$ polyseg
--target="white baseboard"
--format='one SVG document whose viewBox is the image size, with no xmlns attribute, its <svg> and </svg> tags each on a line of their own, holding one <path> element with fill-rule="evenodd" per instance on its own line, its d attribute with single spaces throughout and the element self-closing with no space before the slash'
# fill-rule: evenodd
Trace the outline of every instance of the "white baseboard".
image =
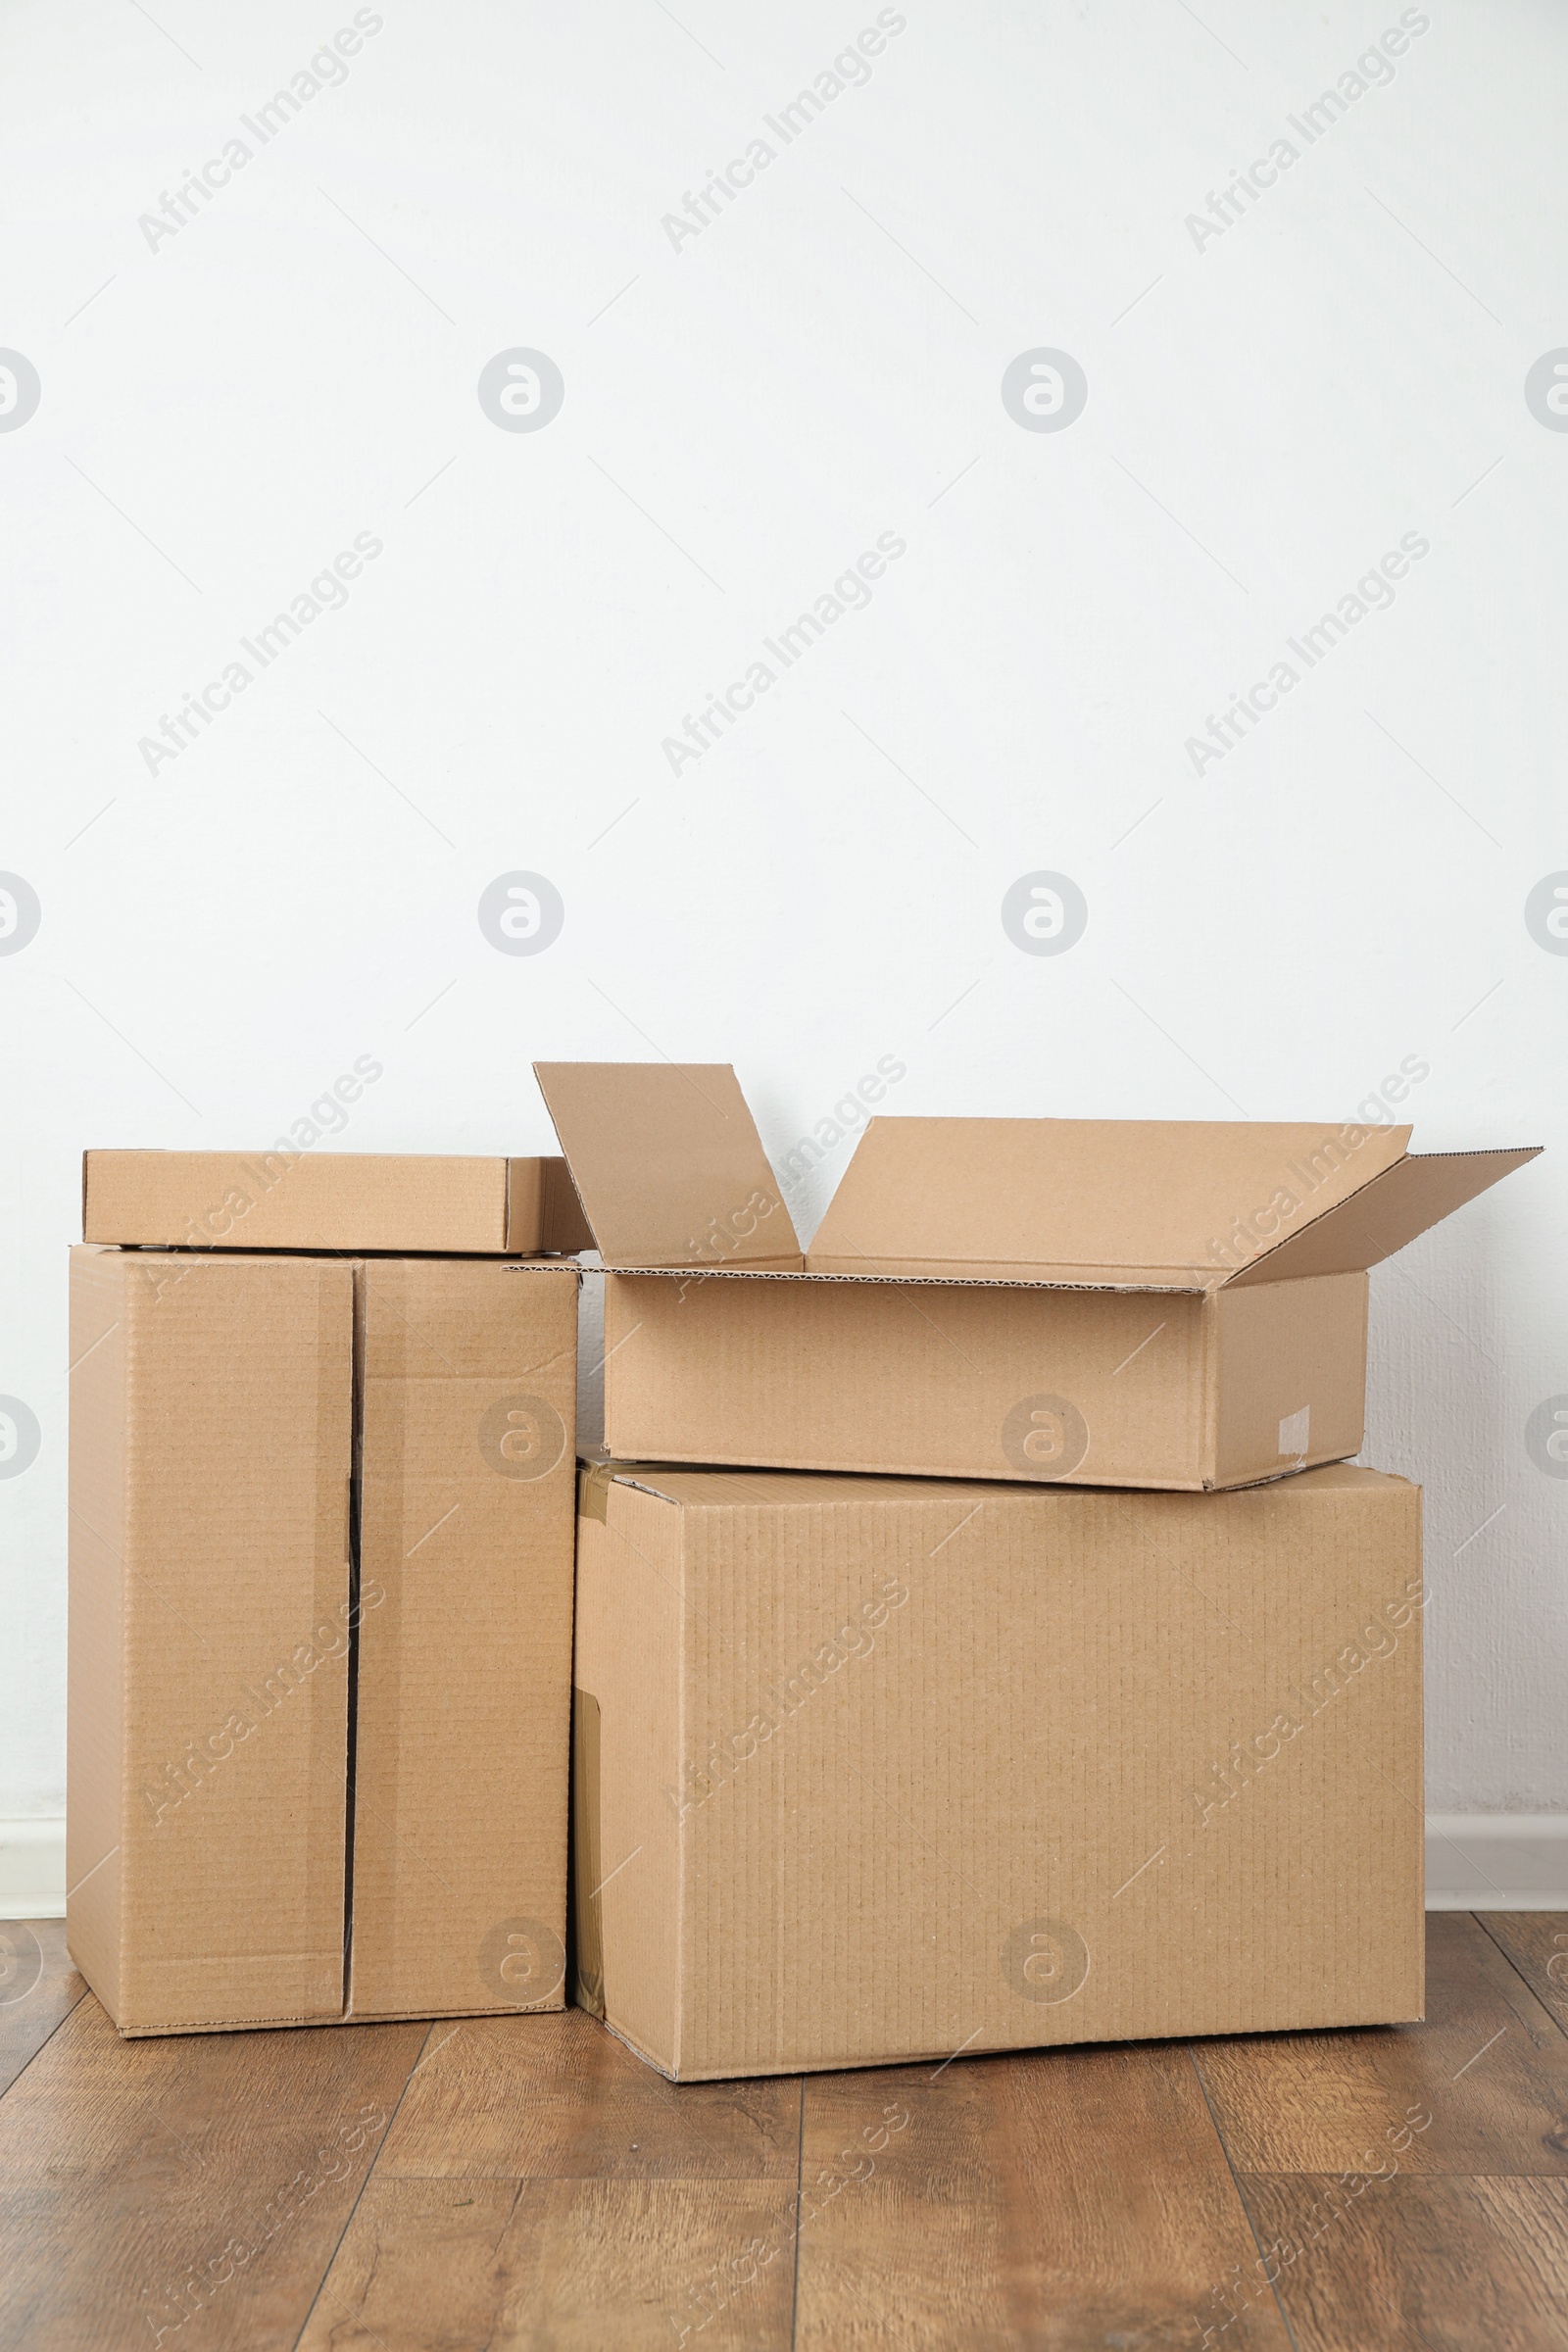
<svg viewBox="0 0 1568 2352">
<path fill-rule="evenodd" d="M 1427 1910 L 1568 1910 L 1568 1813 L 1511 1814 L 1427 1815 L 1426 1830 Z"/>
<path fill-rule="evenodd" d="M 1427 1909 L 1568 1910 L 1568 1813 L 1537 1815 L 1507 1814 L 1428 1815 L 1426 1836 Z M 65 1823 L 61 1818 L 0 1819 L 0 1918 L 62 1918 L 65 1913 Z"/>
<path fill-rule="evenodd" d="M 0 1919 L 61 1918 L 65 1916 L 66 1875 L 65 1818 L 0 1819 Z"/>
</svg>

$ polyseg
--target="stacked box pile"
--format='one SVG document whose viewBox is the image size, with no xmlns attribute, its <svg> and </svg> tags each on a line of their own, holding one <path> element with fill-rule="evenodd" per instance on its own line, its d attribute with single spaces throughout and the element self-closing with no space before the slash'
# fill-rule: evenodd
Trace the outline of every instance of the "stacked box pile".
<svg viewBox="0 0 1568 2352">
<path fill-rule="evenodd" d="M 73 1251 L 68 1933 L 72 1957 L 126 2035 L 564 2005 L 577 1261 L 581 1231 L 558 1161 L 111 1152 L 86 1155 L 83 1245 Z"/>
<path fill-rule="evenodd" d="M 1410 1154 L 1408 1128 L 874 1117 L 808 1250 L 802 1246 L 733 1072 L 725 1065 L 538 1064 L 564 1159 L 90 1152 L 73 1271 L 69 1943 L 124 2034 L 585 2007 L 673 2081 L 913 2061 L 1062 2043 L 1401 2022 L 1423 2009 L 1420 1492 L 1351 1461 L 1362 1447 L 1369 1269 L 1535 1154 L 1527 1151 Z M 579 1262 L 591 1249 L 604 1275 L 604 1444 L 576 1447 Z"/>
<path fill-rule="evenodd" d="M 1348 1463 L 1362 1446 L 1368 1269 L 1533 1154 L 1525 1152 L 1408 1154 L 1409 1129 L 875 1117 L 863 1134 L 811 1249 L 803 1250 L 731 1070 L 577 1064 L 538 1072 L 605 1273 L 605 1452 L 580 1479 L 574 1712 L 575 1996 L 674 2080 L 913 2060 L 1067 2042 L 1398 2022 L 1423 2002 L 1420 1494 L 1407 1481 Z"/>
</svg>

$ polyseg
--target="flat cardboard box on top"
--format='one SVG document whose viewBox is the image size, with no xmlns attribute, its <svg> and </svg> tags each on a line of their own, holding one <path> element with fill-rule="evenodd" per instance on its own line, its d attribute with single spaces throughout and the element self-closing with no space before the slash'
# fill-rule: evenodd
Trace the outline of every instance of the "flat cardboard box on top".
<svg viewBox="0 0 1568 2352">
<path fill-rule="evenodd" d="M 591 1243 L 561 1159 L 318 1152 L 278 1148 L 270 1152 L 90 1151 L 83 1157 L 83 1240 L 128 1246 L 509 1254 L 566 1253 Z"/>
<path fill-rule="evenodd" d="M 922 2060 L 1056 2043 L 1355 2026 L 1417 2019 L 1423 2004 L 1420 1496 L 1405 1481 L 1342 1466 L 1220 1496 L 613 1465 L 584 1473 L 579 1505 L 574 1788 L 577 1996 L 648 2060 L 678 2081 Z"/>
<path fill-rule="evenodd" d="M 1193 1490 L 1236 1488 L 1357 1453 L 1363 1433 L 1368 1269 L 1535 1154 L 1533 1150 L 1409 1155 L 1409 1129 L 1329 1125 L 874 1117 L 859 1142 L 810 1249 L 803 1251 L 733 1072 L 725 1065 L 538 1064 L 538 1077 L 605 1268 L 605 1446 L 621 1458 Z"/>
<path fill-rule="evenodd" d="M 87 1245 L 72 1251 L 71 1678 L 68 1753 L 68 1939 L 74 1958 L 124 2034 L 417 2014 L 483 2012 L 563 2005 L 577 1270 L 569 1260 L 348 1258 L 108 1249 Z"/>
</svg>

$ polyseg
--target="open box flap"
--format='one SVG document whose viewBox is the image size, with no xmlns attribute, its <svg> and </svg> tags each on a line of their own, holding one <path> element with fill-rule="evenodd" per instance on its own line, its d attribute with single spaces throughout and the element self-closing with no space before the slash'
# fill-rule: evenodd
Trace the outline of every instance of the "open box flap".
<svg viewBox="0 0 1568 2352">
<path fill-rule="evenodd" d="M 1228 1280 L 1227 1288 L 1303 1277 L 1364 1270 L 1380 1262 L 1508 1174 L 1540 1154 L 1541 1147 L 1407 1155 L 1327 1214 L 1281 1243 Z"/>
<path fill-rule="evenodd" d="M 810 1272 L 976 1276 L 1029 1283 L 1082 1280 L 1094 1270 L 1140 1286 L 1154 1279 L 1214 1286 L 1280 1236 L 1309 1228 L 1401 1159 L 1410 1129 L 1368 1129 L 1343 1124 L 877 1117 L 861 1138 L 805 1262 Z"/>
<path fill-rule="evenodd" d="M 746 1266 L 800 1270 L 803 1262 L 798 1237 L 730 1064 L 535 1063 L 535 1071 L 596 1245 L 608 1266 L 663 1268 Z"/>
</svg>

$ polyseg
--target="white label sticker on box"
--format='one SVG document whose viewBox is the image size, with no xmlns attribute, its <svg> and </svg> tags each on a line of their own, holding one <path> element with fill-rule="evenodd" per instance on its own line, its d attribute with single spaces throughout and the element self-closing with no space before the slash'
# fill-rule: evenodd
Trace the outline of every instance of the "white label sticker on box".
<svg viewBox="0 0 1568 2352">
<path fill-rule="evenodd" d="M 1278 1430 L 1278 1449 L 1281 1456 L 1304 1456 L 1308 1450 L 1309 1441 L 1310 1407 L 1309 1404 L 1281 1419 Z"/>
</svg>

